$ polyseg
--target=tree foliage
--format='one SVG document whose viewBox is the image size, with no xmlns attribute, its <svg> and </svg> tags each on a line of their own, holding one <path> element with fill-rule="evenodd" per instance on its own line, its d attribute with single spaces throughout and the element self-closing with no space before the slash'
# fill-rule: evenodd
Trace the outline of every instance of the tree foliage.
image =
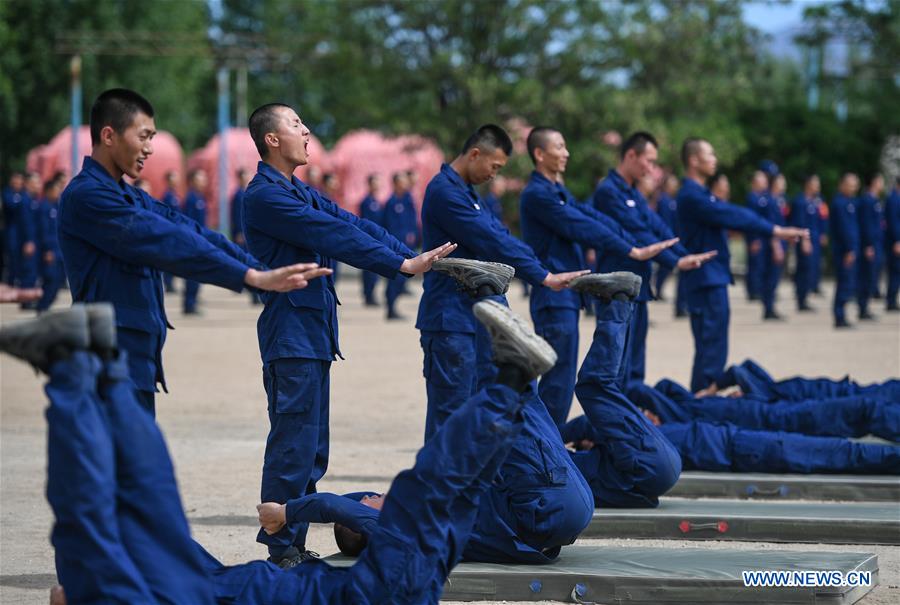
<svg viewBox="0 0 900 605">
<path fill-rule="evenodd" d="M 355 128 L 377 128 L 389 133 L 416 132 L 433 137 L 451 155 L 477 124 L 520 118 L 531 124 L 555 125 L 567 136 L 572 154 L 567 181 L 582 196 L 615 160 L 614 151 L 600 143 L 603 132 L 647 129 L 661 140 L 661 160 L 674 168 L 681 139 L 690 135 L 706 136 L 716 145 L 723 168 L 742 180 L 763 157 L 777 160 L 793 179 L 814 168 L 829 179 L 843 168 L 867 169 L 887 135 L 900 133 L 900 112 L 896 111 L 900 30 L 897 0 L 876 4 L 849 0 L 807 10 L 809 45 L 839 36 L 853 47 L 850 77 L 821 84 L 845 98 L 850 111 L 846 123 L 837 118 L 828 96 L 818 110 L 807 109 L 803 70 L 791 61 L 766 54 L 765 36 L 743 21 L 741 0 L 491 0 L 243 0 L 130 2 L 125 0 L 5 0 L 0 3 L 0 162 L 20 164 L 27 149 L 47 139 L 68 121 L 68 57 L 54 53 L 54 42 L 63 31 L 123 32 L 126 36 L 155 31 L 163 39 L 192 34 L 205 38 L 211 51 L 203 56 L 85 56 L 85 100 L 111 85 L 131 86 L 146 93 L 158 108 L 158 126 L 173 131 L 188 149 L 199 146 L 215 128 L 215 68 L 222 63 L 248 70 L 248 107 L 276 100 L 292 103 L 326 145 Z M 529 168 L 526 156 L 512 161 L 509 172 L 524 176 Z M 265 53 L 241 52 L 248 39 Z"/>
</svg>

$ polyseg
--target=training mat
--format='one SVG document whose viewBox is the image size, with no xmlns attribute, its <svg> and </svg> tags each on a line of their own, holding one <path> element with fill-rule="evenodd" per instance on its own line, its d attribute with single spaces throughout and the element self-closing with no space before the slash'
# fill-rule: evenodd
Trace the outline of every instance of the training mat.
<svg viewBox="0 0 900 605">
<path fill-rule="evenodd" d="M 845 544 L 900 544 L 900 502 L 794 502 L 711 499 L 701 500 L 661 497 L 657 509 L 596 509 L 590 525 L 579 537 L 586 538 L 641 538 L 794 542 Z"/>
<path fill-rule="evenodd" d="M 853 604 L 878 584 L 878 558 L 875 554 L 837 552 L 738 551 L 717 549 L 679 548 L 645 548 L 575 545 L 564 547 L 558 559 L 551 564 L 534 566 L 475 563 L 462 563 L 454 569 L 445 587 L 442 600 L 479 601 L 553 601 L 591 603 L 659 604 L 664 603 Z M 787 571 L 840 571 L 846 579 L 849 572 L 870 573 L 870 586 L 745 587 L 741 572 L 756 570 Z M 355 560 L 340 556 L 326 558 L 330 564 L 349 565 Z"/>
<path fill-rule="evenodd" d="M 802 475 L 797 474 L 730 473 L 687 471 L 682 473 L 680 479 L 666 495 L 689 498 L 721 498 L 795 500 L 824 500 L 900 502 L 900 476 L 823 475 L 819 474 Z"/>
</svg>

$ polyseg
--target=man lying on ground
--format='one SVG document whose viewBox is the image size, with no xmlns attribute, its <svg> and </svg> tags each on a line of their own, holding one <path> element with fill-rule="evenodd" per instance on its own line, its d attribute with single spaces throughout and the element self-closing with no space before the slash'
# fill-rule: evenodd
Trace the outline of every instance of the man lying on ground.
<svg viewBox="0 0 900 605">
<path fill-rule="evenodd" d="M 652 413 L 665 423 L 699 421 L 731 423 L 742 428 L 823 436 L 860 437 L 870 434 L 891 441 L 900 442 L 900 401 L 892 401 L 869 395 L 855 395 L 834 398 L 768 402 L 752 397 L 696 397 L 682 386 L 665 378 L 653 387 L 645 384 L 631 383 L 628 388 L 628 396 L 637 406 Z"/>
<path fill-rule="evenodd" d="M 97 304 L 48 313 L 41 318 L 0 329 L 0 350 L 26 361 L 48 375 L 48 498 L 56 518 L 51 538 L 60 583 L 51 595 L 55 603 L 75 602 L 230 604 L 325 603 L 437 603 L 448 574 L 461 555 L 455 546 L 466 542 L 483 496 L 521 433 L 532 382 L 556 362 L 552 348 L 503 306 L 477 303 L 473 311 L 491 334 L 497 373 L 494 383 L 476 393 L 446 421 L 419 453 L 414 466 L 396 476 L 362 557 L 351 568 L 335 568 L 320 560 L 310 560 L 287 570 L 265 561 L 225 567 L 192 540 L 176 486 L 173 468 L 162 436 L 150 413 L 137 401 L 129 376 L 126 355 L 117 349 L 114 311 L 110 304 Z"/>
</svg>

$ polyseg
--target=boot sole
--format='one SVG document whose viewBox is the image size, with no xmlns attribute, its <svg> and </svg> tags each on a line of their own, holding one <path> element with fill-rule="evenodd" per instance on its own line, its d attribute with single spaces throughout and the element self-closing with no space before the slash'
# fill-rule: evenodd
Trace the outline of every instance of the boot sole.
<svg viewBox="0 0 900 605">
<path fill-rule="evenodd" d="M 476 303 L 472 308 L 476 317 L 488 330 L 492 337 L 494 358 L 500 363 L 512 363 L 521 367 L 534 377 L 544 374 L 556 364 L 557 356 L 554 350 L 543 338 L 536 334 L 531 326 L 508 308 L 494 301 L 488 300 Z"/>
</svg>

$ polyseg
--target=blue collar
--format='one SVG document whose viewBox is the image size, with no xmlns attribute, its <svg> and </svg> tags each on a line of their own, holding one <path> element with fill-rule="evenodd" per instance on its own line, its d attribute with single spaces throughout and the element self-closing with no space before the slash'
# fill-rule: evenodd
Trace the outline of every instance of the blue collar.
<svg viewBox="0 0 900 605">
<path fill-rule="evenodd" d="M 465 190 L 477 200 L 478 196 L 471 184 L 467 184 L 457 172 L 448 164 L 444 163 L 441 167 L 441 173 L 445 175 L 453 184 Z"/>
<path fill-rule="evenodd" d="M 108 185 L 115 187 L 123 191 L 127 191 L 128 184 L 122 179 L 117 182 L 101 164 L 89 156 L 85 156 L 83 162 L 82 171 L 104 182 Z"/>
<path fill-rule="evenodd" d="M 615 168 L 609 170 L 607 178 L 611 181 L 616 188 L 624 191 L 631 195 L 638 193 L 636 189 L 628 184 L 623 177 Z"/>
<path fill-rule="evenodd" d="M 257 172 L 270 181 L 278 184 L 290 191 L 292 191 L 302 199 L 309 201 L 311 200 L 311 196 L 309 192 L 310 187 L 302 181 L 293 175 L 288 180 L 284 175 L 267 163 L 263 161 L 259 161 L 257 167 Z"/>
</svg>

